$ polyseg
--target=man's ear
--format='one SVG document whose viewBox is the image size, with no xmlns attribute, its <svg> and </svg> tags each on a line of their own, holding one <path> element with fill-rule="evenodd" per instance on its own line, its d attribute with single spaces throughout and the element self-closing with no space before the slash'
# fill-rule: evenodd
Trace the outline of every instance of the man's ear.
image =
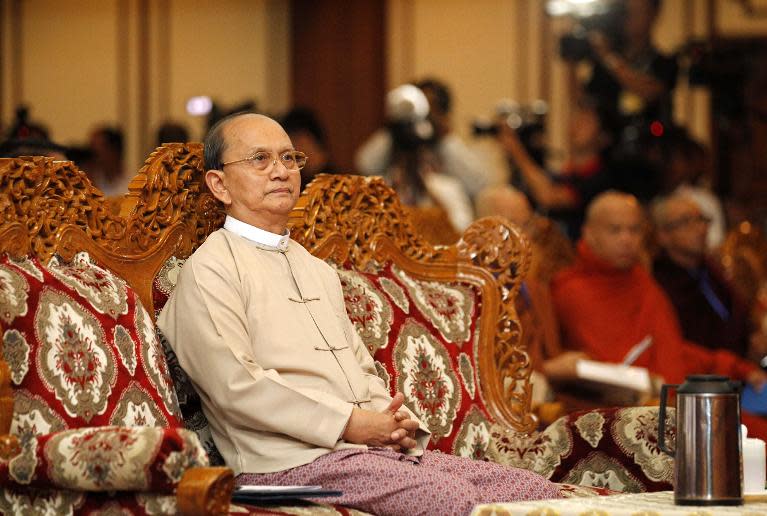
<svg viewBox="0 0 767 516">
<path fill-rule="evenodd" d="M 214 196 L 225 205 L 231 204 L 231 197 L 224 181 L 223 171 L 212 169 L 205 172 L 205 181 L 209 189 Z"/>
</svg>

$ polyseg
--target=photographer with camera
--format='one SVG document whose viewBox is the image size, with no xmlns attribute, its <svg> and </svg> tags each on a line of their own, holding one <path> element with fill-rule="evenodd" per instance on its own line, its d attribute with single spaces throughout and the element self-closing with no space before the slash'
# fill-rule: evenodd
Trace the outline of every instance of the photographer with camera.
<svg viewBox="0 0 767 516">
<path fill-rule="evenodd" d="M 487 184 L 486 170 L 481 161 L 452 130 L 450 121 L 451 95 L 446 85 L 436 79 L 424 79 L 414 84 L 427 99 L 428 113 L 425 117 L 432 128 L 432 133 L 429 138 L 430 147 L 439 162 L 439 169 L 444 175 L 458 180 L 465 194 L 472 198 Z M 358 172 L 364 175 L 381 175 L 387 178 L 397 151 L 396 132 L 402 127 L 403 115 L 392 111 L 398 109 L 397 104 L 408 105 L 406 100 L 400 102 L 395 99 L 391 102 L 387 101 L 387 127 L 380 129 L 368 138 L 358 150 L 355 157 L 355 163 Z M 415 122 L 405 120 L 405 127 Z"/>
<path fill-rule="evenodd" d="M 525 190 L 530 196 L 538 212 L 544 213 L 562 225 L 568 236 L 575 241 L 579 236 L 586 205 L 599 193 L 614 186 L 606 163 L 605 152 L 611 139 L 603 126 L 600 115 L 593 102 L 583 100 L 578 105 L 571 118 L 569 134 L 571 149 L 571 154 L 562 171 L 557 174 L 549 174 L 533 159 L 517 133 L 505 120 L 499 124 L 498 139 L 512 167 L 519 172 Z"/>
<path fill-rule="evenodd" d="M 403 204 L 415 207 L 436 206 L 442 210 L 455 230 L 462 231 L 473 221 L 472 205 L 462 183 L 455 177 L 442 172 L 450 167 L 445 160 L 453 157 L 452 153 L 458 150 L 449 144 L 446 151 L 444 134 L 438 129 L 440 117 L 444 112 L 431 116 L 430 103 L 424 91 L 412 84 L 405 84 L 389 92 L 386 98 L 386 110 L 387 124 L 386 129 L 375 134 L 358 153 L 358 162 L 367 160 L 376 162 L 376 167 L 365 169 L 366 174 L 381 174 L 397 193 Z M 459 155 L 453 166 L 473 155 Z"/>
<path fill-rule="evenodd" d="M 614 135 L 617 142 L 626 136 L 621 134 L 628 126 L 643 129 L 655 121 L 669 126 L 673 118 L 672 91 L 675 86 L 678 67 L 675 59 L 661 54 L 653 45 L 651 39 L 652 28 L 661 6 L 660 0 L 620 0 L 610 3 L 607 13 L 582 20 L 581 34 L 565 36 L 560 42 L 560 53 L 565 60 L 573 63 L 585 60 L 592 63 L 591 76 L 583 87 L 585 94 L 598 99 L 616 125 L 619 133 Z"/>
</svg>

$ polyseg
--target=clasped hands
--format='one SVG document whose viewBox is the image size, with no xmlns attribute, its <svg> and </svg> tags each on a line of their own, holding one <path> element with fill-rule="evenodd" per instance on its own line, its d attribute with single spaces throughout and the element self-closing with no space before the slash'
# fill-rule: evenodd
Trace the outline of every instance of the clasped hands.
<svg viewBox="0 0 767 516">
<path fill-rule="evenodd" d="M 342 436 L 345 441 L 356 444 L 363 444 L 376 447 L 386 447 L 399 451 L 413 448 L 417 445 L 415 434 L 419 426 L 418 421 L 411 419 L 409 413 L 401 409 L 404 401 L 404 394 L 397 392 L 387 408 L 380 412 L 375 412 L 355 407 L 352 412 Z"/>
</svg>

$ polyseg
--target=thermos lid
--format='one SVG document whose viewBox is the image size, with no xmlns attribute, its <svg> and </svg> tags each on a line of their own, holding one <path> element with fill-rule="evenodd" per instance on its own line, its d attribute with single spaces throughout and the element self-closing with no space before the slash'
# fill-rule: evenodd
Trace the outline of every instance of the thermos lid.
<svg viewBox="0 0 767 516">
<path fill-rule="evenodd" d="M 740 392 L 741 388 L 740 383 L 731 381 L 728 377 L 719 375 L 690 375 L 686 377 L 685 383 L 677 390 L 677 394 L 695 394 L 699 393 L 718 394 L 736 394 Z"/>
</svg>

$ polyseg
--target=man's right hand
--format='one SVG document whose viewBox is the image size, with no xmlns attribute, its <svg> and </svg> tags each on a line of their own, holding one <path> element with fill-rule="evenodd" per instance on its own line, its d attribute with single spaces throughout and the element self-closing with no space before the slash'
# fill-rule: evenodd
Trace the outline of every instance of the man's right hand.
<svg viewBox="0 0 767 516">
<path fill-rule="evenodd" d="M 356 444 L 365 444 L 369 446 L 386 447 L 392 447 L 396 449 L 407 449 L 416 447 L 414 435 L 419 426 L 417 421 L 410 419 L 406 412 L 399 410 L 404 398 L 401 393 L 397 393 L 388 407 L 380 413 L 358 408 L 354 408 L 342 436 L 345 441 Z"/>
</svg>

